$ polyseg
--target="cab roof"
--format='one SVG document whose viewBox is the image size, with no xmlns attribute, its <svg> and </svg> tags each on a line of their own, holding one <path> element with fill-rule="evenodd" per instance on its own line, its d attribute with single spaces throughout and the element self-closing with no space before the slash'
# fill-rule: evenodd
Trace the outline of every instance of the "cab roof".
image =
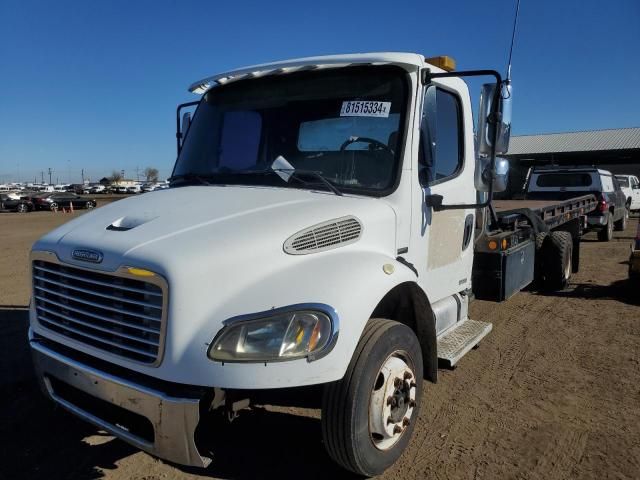
<svg viewBox="0 0 640 480">
<path fill-rule="evenodd" d="M 278 75 L 299 71 L 325 69 L 356 65 L 396 65 L 410 72 L 415 71 L 425 65 L 425 56 L 414 53 L 392 52 L 379 52 L 377 53 L 366 53 L 309 57 L 255 65 L 237 69 L 207 77 L 194 83 L 189 87 L 189 91 L 196 94 L 202 94 L 216 84 L 221 85 L 232 81 L 269 75 Z M 434 71 L 442 71 L 438 67 L 433 67 Z"/>
</svg>

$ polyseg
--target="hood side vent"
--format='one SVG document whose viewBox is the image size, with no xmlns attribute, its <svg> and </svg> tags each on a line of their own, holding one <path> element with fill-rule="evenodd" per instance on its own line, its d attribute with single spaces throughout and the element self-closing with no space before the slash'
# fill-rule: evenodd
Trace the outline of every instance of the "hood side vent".
<svg viewBox="0 0 640 480">
<path fill-rule="evenodd" d="M 354 217 L 349 216 L 321 223 L 300 231 L 287 239 L 284 244 L 284 251 L 289 254 L 295 255 L 299 255 L 319 252 L 347 245 L 358 241 L 362 234 L 362 226 L 358 219 Z"/>
</svg>

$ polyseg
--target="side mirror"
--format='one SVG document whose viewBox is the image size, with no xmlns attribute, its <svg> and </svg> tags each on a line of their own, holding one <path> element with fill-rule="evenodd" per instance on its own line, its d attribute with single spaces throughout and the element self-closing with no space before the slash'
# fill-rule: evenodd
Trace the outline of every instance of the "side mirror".
<svg viewBox="0 0 640 480">
<path fill-rule="evenodd" d="M 181 143 L 183 143 L 191 122 L 191 113 L 189 112 L 185 112 L 182 117 L 181 128 Z"/>
<path fill-rule="evenodd" d="M 509 161 L 503 158 L 496 158 L 495 167 L 495 174 L 493 184 L 493 192 L 502 192 L 506 190 L 508 185 Z"/>
<path fill-rule="evenodd" d="M 510 134 L 512 103 L 512 88 L 510 84 L 503 82 L 500 87 L 499 104 L 497 109 L 498 117 L 495 122 L 491 120 L 492 107 L 496 91 L 497 84 L 484 84 L 481 91 L 477 132 L 477 153 L 481 155 L 490 155 L 494 136 L 495 129 L 498 128 L 495 149 L 495 154 L 505 154 L 508 150 Z"/>
</svg>

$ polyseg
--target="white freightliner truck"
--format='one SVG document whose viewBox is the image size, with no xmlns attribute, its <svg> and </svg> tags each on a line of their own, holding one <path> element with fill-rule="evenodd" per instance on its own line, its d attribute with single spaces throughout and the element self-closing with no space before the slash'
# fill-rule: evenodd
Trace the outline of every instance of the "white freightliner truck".
<svg viewBox="0 0 640 480">
<path fill-rule="evenodd" d="M 390 466 L 408 445 L 422 401 L 424 378 L 435 383 L 439 361 L 452 366 L 490 331 L 492 324 L 467 318 L 469 300 L 473 297 L 502 301 L 535 280 L 543 288 L 562 288 L 577 265 L 577 240 L 584 215 L 596 206 L 593 197 L 527 207 L 525 203 L 492 206 L 492 192 L 504 188 L 508 164 L 494 159 L 508 145 L 511 86 L 494 71 L 453 72 L 448 57 L 429 59 L 415 53 L 377 53 L 310 58 L 255 66 L 207 78 L 192 85 L 191 91 L 202 96 L 192 117 L 178 109 L 178 155 L 169 189 L 115 202 L 67 223 L 38 240 L 32 250 L 33 297 L 30 306 L 30 341 L 37 373 L 46 394 L 66 409 L 146 451 L 179 464 L 205 466 L 212 460 L 195 434 L 202 416 L 216 410 L 231 416 L 248 405 L 255 391 L 324 384 L 321 421 L 324 442 L 330 457 L 349 471 L 374 476 Z M 483 86 L 475 141 L 470 96 L 463 77 L 492 75 L 496 82 Z"/>
</svg>

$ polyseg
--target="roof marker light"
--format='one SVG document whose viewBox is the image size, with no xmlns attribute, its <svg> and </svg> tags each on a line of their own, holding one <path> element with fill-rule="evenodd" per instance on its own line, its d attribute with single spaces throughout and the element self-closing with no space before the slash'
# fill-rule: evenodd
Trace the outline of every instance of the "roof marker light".
<svg viewBox="0 0 640 480">
<path fill-rule="evenodd" d="M 454 71 L 456 67 L 456 61 L 452 57 L 444 55 L 446 56 L 437 56 L 433 57 L 425 58 L 426 63 L 428 63 L 432 65 L 442 69 L 448 72 Z"/>
</svg>

